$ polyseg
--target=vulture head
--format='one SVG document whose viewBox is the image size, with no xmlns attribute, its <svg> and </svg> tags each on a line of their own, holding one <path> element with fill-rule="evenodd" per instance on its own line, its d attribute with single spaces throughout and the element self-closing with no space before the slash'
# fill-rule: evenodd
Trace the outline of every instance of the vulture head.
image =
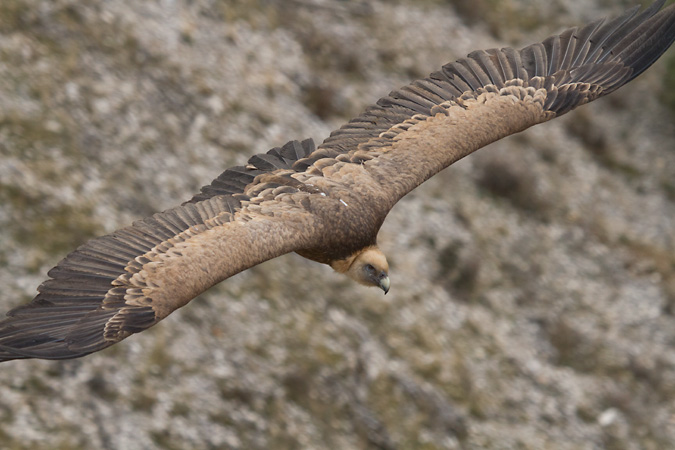
<svg viewBox="0 0 675 450">
<path fill-rule="evenodd" d="M 345 259 L 336 261 L 331 264 L 334 270 L 347 276 L 360 284 L 367 286 L 373 286 L 381 288 L 385 294 L 389 291 L 390 285 L 388 262 L 383 252 L 376 246 L 369 246 L 357 252 Z"/>
</svg>

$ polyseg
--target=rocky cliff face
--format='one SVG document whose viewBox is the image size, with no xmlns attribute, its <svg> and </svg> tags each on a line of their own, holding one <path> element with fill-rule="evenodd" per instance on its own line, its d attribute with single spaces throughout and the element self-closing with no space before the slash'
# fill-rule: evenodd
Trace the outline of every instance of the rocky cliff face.
<svg viewBox="0 0 675 450">
<path fill-rule="evenodd" d="M 392 291 L 387 297 L 347 281 L 327 268 L 290 254 L 227 280 L 151 330 L 100 353 L 73 362 L 17 361 L 0 365 L 0 449 L 289 448 L 452 448 L 661 449 L 675 446 L 675 59 L 672 49 L 652 69 L 613 95 L 560 118 L 490 146 L 433 178 L 396 205 L 378 239 L 392 265 Z M 288 140 L 312 137 L 318 141 L 380 96 L 475 49 L 530 44 L 562 29 L 624 9 L 601 1 L 321 1 L 219 1 L 99 2 L 2 0 L 0 9 L 0 306 L 3 311 L 31 298 L 48 269 L 79 243 L 186 200 L 226 168 Z"/>
</svg>

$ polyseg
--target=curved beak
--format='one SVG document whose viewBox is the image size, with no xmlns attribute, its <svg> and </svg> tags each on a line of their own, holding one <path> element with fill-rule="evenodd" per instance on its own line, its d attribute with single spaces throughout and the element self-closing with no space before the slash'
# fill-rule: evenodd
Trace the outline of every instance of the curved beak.
<svg viewBox="0 0 675 450">
<path fill-rule="evenodd" d="M 384 275 L 381 279 L 380 277 L 379 287 L 383 290 L 385 295 L 387 294 L 390 288 L 390 280 L 388 276 Z"/>
</svg>

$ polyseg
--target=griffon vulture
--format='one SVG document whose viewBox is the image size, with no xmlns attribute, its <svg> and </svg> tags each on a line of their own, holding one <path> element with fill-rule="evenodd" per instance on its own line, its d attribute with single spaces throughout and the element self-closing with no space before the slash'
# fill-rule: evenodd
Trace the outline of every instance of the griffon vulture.
<svg viewBox="0 0 675 450">
<path fill-rule="evenodd" d="M 449 165 L 492 142 L 558 116 L 621 87 L 647 69 L 675 41 L 675 4 L 661 11 L 665 0 L 659 0 L 640 13 L 637 7 L 612 20 L 599 20 L 579 28 L 573 28 L 517 51 L 510 48 L 477 51 L 386 96 L 331 135 L 317 148 L 311 140 L 295 141 L 252 157 L 246 166 L 228 169 L 188 202 L 134 223 L 109 235 L 93 239 L 72 252 L 47 273 L 50 278 L 39 286 L 37 295 L 30 303 L 14 308 L 0 324 L 0 361 L 27 358 L 62 359 L 79 357 L 105 348 L 152 326 L 213 285 L 262 262 L 290 252 L 327 265 L 361 284 L 380 287 L 386 293 L 390 286 L 387 260 L 376 244 L 377 233 L 391 208 L 406 194 Z"/>
</svg>

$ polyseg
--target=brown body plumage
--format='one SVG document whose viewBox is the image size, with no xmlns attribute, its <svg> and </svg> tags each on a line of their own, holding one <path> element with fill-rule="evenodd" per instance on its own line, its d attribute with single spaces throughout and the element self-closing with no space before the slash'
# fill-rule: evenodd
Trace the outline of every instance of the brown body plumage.
<svg viewBox="0 0 675 450">
<path fill-rule="evenodd" d="M 102 349 L 151 326 L 216 283 L 257 264 L 291 251 L 329 266 L 360 283 L 389 290 L 388 263 L 376 244 L 376 236 L 388 212 L 402 197 L 447 166 L 491 142 L 553 118 L 619 88 L 650 66 L 675 40 L 675 4 L 659 12 L 664 2 L 658 1 L 641 13 L 634 9 L 613 20 L 594 22 L 581 28 L 573 28 L 521 50 L 506 49 L 475 52 L 429 76 L 392 93 L 335 132 L 316 149 L 312 141 L 292 142 L 250 159 L 247 166 L 229 169 L 186 203 L 84 244 L 54 267 L 33 301 L 12 310 L 0 325 L 0 361 L 25 358 L 61 359 L 78 357 Z"/>
</svg>

